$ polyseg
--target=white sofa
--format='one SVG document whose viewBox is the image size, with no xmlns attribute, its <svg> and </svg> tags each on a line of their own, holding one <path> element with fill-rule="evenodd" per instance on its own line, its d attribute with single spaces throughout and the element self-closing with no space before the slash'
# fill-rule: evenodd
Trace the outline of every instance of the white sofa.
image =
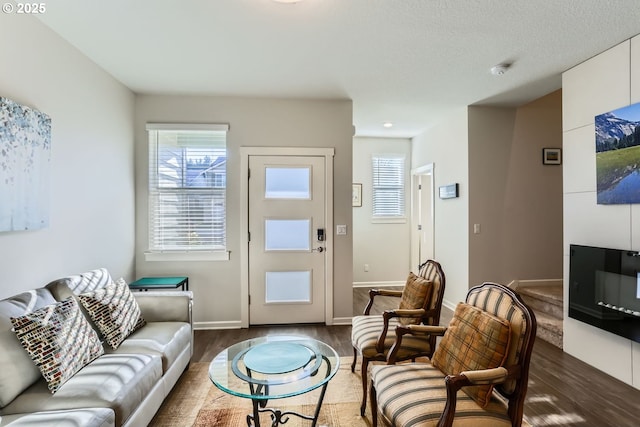
<svg viewBox="0 0 640 427">
<path fill-rule="evenodd" d="M 10 319 L 64 299 L 71 295 L 94 290 L 113 281 L 106 269 L 98 269 L 86 273 L 55 280 L 44 287 L 25 292 L 0 301 L 0 426 L 28 426 L 41 425 L 65 427 L 70 426 L 145 426 L 150 422 L 164 400 L 188 366 L 192 355 L 193 343 L 192 312 L 192 293 L 188 291 L 146 292 L 133 292 L 146 324 L 131 334 L 115 351 L 104 344 L 105 353 L 84 367 L 52 394 L 39 371 L 12 331 Z"/>
</svg>

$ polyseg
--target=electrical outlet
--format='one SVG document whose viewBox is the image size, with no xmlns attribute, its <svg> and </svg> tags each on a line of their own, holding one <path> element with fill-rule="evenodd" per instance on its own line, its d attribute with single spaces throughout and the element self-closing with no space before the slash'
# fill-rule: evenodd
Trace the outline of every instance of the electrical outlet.
<svg viewBox="0 0 640 427">
<path fill-rule="evenodd" d="M 369 264 L 364 264 L 364 271 L 367 272 L 369 271 Z"/>
<path fill-rule="evenodd" d="M 347 235 L 347 225 L 337 225 L 336 228 L 336 234 L 339 235 Z"/>
</svg>

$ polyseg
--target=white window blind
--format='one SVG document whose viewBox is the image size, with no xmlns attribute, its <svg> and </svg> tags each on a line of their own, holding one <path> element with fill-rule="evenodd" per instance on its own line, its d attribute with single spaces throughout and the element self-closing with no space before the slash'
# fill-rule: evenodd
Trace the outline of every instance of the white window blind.
<svg viewBox="0 0 640 427">
<path fill-rule="evenodd" d="M 372 187 L 373 207 L 373 216 L 389 218 L 398 217 L 404 217 L 405 213 L 404 167 L 405 161 L 404 157 L 396 156 L 372 156 L 372 173 L 373 183 Z"/>
<path fill-rule="evenodd" d="M 226 249 L 226 165 L 227 161 L 226 144 L 227 125 L 147 124 L 149 139 L 149 250 L 153 252 L 174 251 L 211 251 Z"/>
</svg>

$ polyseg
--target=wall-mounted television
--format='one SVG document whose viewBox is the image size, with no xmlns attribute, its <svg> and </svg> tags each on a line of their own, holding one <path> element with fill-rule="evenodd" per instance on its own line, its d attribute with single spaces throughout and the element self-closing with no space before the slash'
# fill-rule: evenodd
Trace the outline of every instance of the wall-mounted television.
<svg viewBox="0 0 640 427">
<path fill-rule="evenodd" d="M 635 341 L 640 343 L 640 252 L 635 251 L 586 246 L 570 244 L 569 300 L 568 313 L 570 317 L 612 333 Z"/>
</svg>

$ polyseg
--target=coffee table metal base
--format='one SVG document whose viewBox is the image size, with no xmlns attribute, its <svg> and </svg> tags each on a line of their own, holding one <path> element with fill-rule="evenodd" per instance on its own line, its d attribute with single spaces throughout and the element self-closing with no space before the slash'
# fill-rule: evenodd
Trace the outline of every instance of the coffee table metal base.
<svg viewBox="0 0 640 427">
<path fill-rule="evenodd" d="M 291 411 L 282 411 L 277 409 L 265 408 L 268 400 L 256 399 L 252 399 L 253 407 L 253 415 L 247 415 L 247 427 L 261 427 L 259 415 L 266 412 L 270 413 L 271 423 L 270 427 L 276 427 L 280 425 L 285 424 L 289 421 L 289 416 L 293 416 L 312 421 L 311 427 L 315 427 L 318 419 L 328 382 L 322 386 L 320 396 L 313 416 L 298 413 Z"/>
</svg>

